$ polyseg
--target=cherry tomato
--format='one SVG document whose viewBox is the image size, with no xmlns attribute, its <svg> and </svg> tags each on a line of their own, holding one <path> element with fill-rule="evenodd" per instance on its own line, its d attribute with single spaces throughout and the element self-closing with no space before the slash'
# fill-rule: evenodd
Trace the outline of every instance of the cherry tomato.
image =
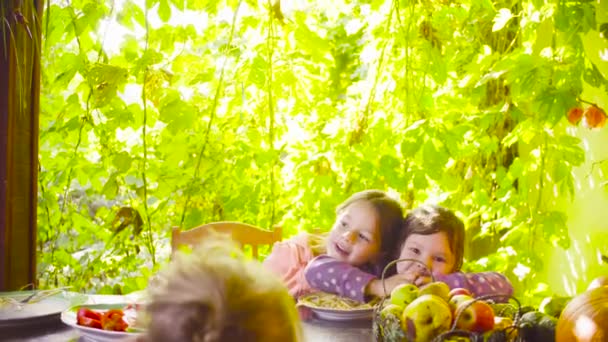
<svg viewBox="0 0 608 342">
<path fill-rule="evenodd" d="M 96 312 L 86 308 L 80 308 L 77 313 L 77 324 L 84 326 L 101 329 L 102 325 L 101 324 L 101 315 Z"/>
<path fill-rule="evenodd" d="M 126 331 L 128 325 L 123 319 L 124 314 L 122 310 L 116 309 L 106 311 L 101 318 L 101 327 L 103 330 L 122 331 Z"/>
</svg>

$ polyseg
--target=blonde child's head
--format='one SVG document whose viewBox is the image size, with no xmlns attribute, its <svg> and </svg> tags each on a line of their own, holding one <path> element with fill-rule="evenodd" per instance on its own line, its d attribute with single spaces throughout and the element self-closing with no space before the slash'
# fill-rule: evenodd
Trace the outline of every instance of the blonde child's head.
<svg viewBox="0 0 608 342">
<path fill-rule="evenodd" d="M 382 191 L 376 190 L 366 190 L 354 194 L 336 208 L 337 217 L 334 225 L 329 233 L 325 243 L 326 253 L 330 256 L 356 266 L 369 265 L 378 265 L 382 266 L 390 260 L 390 252 L 396 248 L 396 238 L 403 224 L 403 210 L 398 201 L 392 198 Z"/>
<path fill-rule="evenodd" d="M 169 342 L 186 341 L 212 342 L 217 341 L 300 341 L 300 326 L 294 302 L 281 281 L 262 267 L 257 261 L 246 259 L 236 245 L 226 238 L 212 237 L 199 246 L 191 253 L 180 251 L 174 254 L 169 266 L 161 273 L 157 285 L 150 288 L 150 302 L 147 308 L 149 323 L 145 340 L 150 342 L 157 341 Z"/>
<path fill-rule="evenodd" d="M 425 265 L 427 269 L 432 269 L 434 274 L 448 274 L 458 271 L 462 265 L 464 250 L 464 239 L 465 231 L 463 222 L 449 209 L 436 205 L 424 205 L 410 211 L 405 218 L 404 225 L 399 241 L 402 242 L 398 251 L 398 258 L 402 259 L 406 258 L 417 259 Z M 413 268 L 421 266 L 417 263 L 399 262 L 397 266 L 397 273 L 404 273 Z"/>
</svg>

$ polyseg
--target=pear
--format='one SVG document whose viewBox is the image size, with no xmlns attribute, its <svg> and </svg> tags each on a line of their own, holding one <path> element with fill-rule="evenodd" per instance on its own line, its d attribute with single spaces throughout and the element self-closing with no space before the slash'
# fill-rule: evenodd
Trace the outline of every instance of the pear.
<svg viewBox="0 0 608 342">
<path fill-rule="evenodd" d="M 425 294 L 430 294 L 438 296 L 444 300 L 444 301 L 449 302 L 449 297 L 450 289 L 448 285 L 444 282 L 436 281 L 437 282 L 432 282 L 421 287 L 419 291 L 419 295 L 421 296 Z"/>
</svg>

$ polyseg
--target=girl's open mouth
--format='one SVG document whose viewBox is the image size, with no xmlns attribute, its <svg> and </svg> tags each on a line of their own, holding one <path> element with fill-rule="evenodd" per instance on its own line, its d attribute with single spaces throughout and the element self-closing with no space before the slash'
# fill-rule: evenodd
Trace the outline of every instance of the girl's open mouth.
<svg viewBox="0 0 608 342">
<path fill-rule="evenodd" d="M 341 247 L 338 243 L 334 243 L 334 248 L 340 256 L 345 257 L 347 257 L 350 253 Z"/>
</svg>

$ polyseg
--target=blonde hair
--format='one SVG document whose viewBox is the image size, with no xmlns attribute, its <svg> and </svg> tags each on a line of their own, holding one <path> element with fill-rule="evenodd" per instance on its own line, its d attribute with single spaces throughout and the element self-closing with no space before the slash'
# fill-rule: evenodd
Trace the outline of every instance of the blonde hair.
<svg viewBox="0 0 608 342">
<path fill-rule="evenodd" d="M 206 342 L 225 341 L 300 341 L 301 330 L 294 301 L 280 280 L 263 268 L 259 262 L 245 258 L 239 248 L 227 238 L 214 237 L 207 240 L 191 253 L 180 251 L 174 254 L 171 263 L 161 274 L 157 285 L 149 288 L 151 300 L 147 308 L 149 322 L 145 340 L 169 342 L 186 341 Z"/>
</svg>

